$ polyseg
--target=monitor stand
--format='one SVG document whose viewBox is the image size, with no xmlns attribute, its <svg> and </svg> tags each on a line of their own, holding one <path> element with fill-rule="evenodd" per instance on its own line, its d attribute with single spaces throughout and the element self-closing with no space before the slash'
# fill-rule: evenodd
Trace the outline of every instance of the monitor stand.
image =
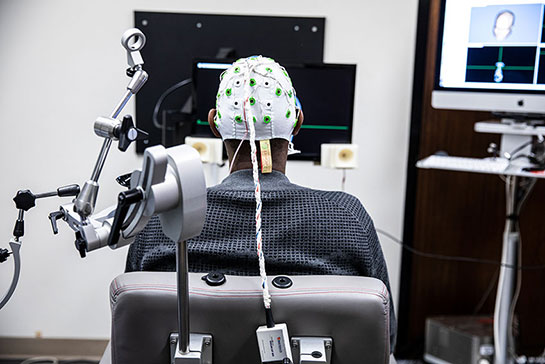
<svg viewBox="0 0 545 364">
<path fill-rule="evenodd" d="M 517 289 L 516 279 L 518 278 L 521 254 L 519 220 L 520 211 L 524 202 L 534 187 L 537 178 L 517 176 L 506 176 L 506 217 L 503 241 L 501 267 L 495 304 L 494 321 L 494 328 L 495 364 L 507 364 L 513 363 L 516 356 L 512 333 L 512 315 L 514 311 L 513 305 Z M 543 161 L 543 149 L 536 153 L 536 147 L 543 146 L 545 133 L 545 120 L 543 119 L 525 120 L 510 118 L 505 118 L 498 122 L 487 121 L 475 123 L 475 132 L 501 134 L 501 141 L 500 150 L 512 157 L 516 158 L 516 154 L 527 155 L 533 152 L 537 159 Z"/>
<path fill-rule="evenodd" d="M 542 139 L 545 135 L 545 116 L 541 116 L 541 120 L 536 117 L 531 119 L 509 118 L 508 117 L 502 118 L 500 122 L 491 120 L 487 121 L 477 122 L 474 127 L 475 132 L 486 133 L 501 134 L 501 142 L 500 149 L 511 157 L 514 150 L 518 154 L 529 155 L 532 151 L 532 143 L 534 136 Z"/>
</svg>

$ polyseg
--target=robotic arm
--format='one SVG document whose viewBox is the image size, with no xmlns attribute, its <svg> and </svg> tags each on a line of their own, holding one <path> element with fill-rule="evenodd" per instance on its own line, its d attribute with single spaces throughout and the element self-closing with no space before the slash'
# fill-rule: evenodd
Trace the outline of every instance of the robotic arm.
<svg viewBox="0 0 545 364">
<path fill-rule="evenodd" d="M 73 211 L 74 203 L 61 206 L 59 211 L 50 214 L 53 230 L 56 231 L 56 220 L 62 218 L 76 233 L 76 248 L 84 258 L 87 252 L 107 246 L 113 249 L 132 243 L 137 234 L 142 230 L 153 215 L 159 215 L 165 235 L 177 243 L 199 234 L 203 227 L 206 210 L 206 190 L 203 169 L 198 152 L 187 144 L 166 149 L 162 146 L 154 146 L 145 150 L 142 170 L 133 171 L 130 178 L 130 189 L 119 193 L 116 207 L 112 206 L 87 218 L 83 222 L 77 213 Z"/>
<path fill-rule="evenodd" d="M 131 143 L 138 139 L 143 139 L 147 138 L 147 133 L 135 128 L 131 116 L 126 116 L 121 123 L 116 119 L 132 96 L 136 94 L 146 82 L 148 78 L 148 74 L 142 69 L 143 61 L 140 51 L 145 44 L 146 40 L 144 34 L 139 30 L 135 28 L 126 31 L 122 36 L 121 43 L 126 50 L 129 67 L 126 72 L 131 79 L 122 98 L 116 106 L 109 117 L 100 117 L 95 121 L 94 130 L 97 135 L 105 138 L 90 179 L 84 183 L 82 190 L 74 202 L 74 210 L 80 215 L 83 220 L 94 212 L 99 186 L 98 181 L 108 153 L 113 140 L 119 140 L 119 144 L 118 148 L 122 151 L 126 151 Z"/>
<path fill-rule="evenodd" d="M 148 74 L 142 69 L 143 61 L 140 52 L 146 41 L 144 34 L 138 29 L 130 29 L 122 35 L 121 43 L 126 50 L 129 67 L 126 72 L 131 79 L 122 98 L 109 117 L 98 117 L 94 124 L 95 134 L 102 137 L 104 141 L 90 179 L 85 182 L 82 189 L 77 184 L 61 187 L 55 191 L 36 195 L 28 190 L 20 190 L 14 200 L 19 211 L 14 231 L 14 237 L 10 242 L 11 252 L 5 249 L 0 249 L 0 264 L 13 254 L 15 264 L 13 280 L 7 292 L 0 301 L 0 309 L 6 304 L 15 291 L 19 276 L 21 264 L 20 256 L 21 238 L 24 234 L 24 213 L 35 206 L 36 199 L 55 196 L 76 196 L 71 203 L 61 205 L 58 211 L 51 212 L 49 216 L 54 234 L 58 233 L 57 220 L 63 220 L 75 232 L 76 238 L 75 245 L 81 256 L 85 257 L 88 252 L 107 246 L 113 249 L 130 244 L 153 215 L 159 215 L 165 234 L 174 241 L 180 243 L 200 233 L 204 224 L 206 209 L 206 187 L 199 153 L 191 147 L 183 145 L 166 149 L 162 146 L 154 146 L 145 150 L 142 169 L 118 178 L 118 182 L 129 189 L 118 194 L 117 206 L 112 206 L 100 212 L 94 213 L 99 186 L 98 181 L 108 153 L 113 141 L 119 141 L 118 149 L 125 152 L 133 141 L 147 137 L 147 133 L 136 128 L 130 116 L 125 116 L 120 122 L 117 118 L 131 97 L 137 93 L 148 79 Z"/>
</svg>

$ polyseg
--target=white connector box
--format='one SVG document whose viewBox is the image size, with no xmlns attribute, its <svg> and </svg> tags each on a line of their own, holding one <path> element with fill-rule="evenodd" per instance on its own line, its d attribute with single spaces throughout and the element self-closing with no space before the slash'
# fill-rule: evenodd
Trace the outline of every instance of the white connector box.
<svg viewBox="0 0 545 364">
<path fill-rule="evenodd" d="M 261 359 L 262 363 L 272 363 L 276 362 L 281 363 L 286 357 L 293 361 L 290 344 L 287 326 L 286 324 L 276 324 L 273 328 L 269 328 L 266 326 L 260 326 L 256 331 L 257 338 L 260 351 Z"/>
</svg>

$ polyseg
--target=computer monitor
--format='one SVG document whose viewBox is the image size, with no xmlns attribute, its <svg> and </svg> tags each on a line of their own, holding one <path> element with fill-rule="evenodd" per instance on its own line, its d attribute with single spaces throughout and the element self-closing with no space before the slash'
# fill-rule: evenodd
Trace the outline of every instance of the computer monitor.
<svg viewBox="0 0 545 364">
<path fill-rule="evenodd" d="M 323 62 L 325 23 L 325 17 L 231 15 L 134 11 L 134 25 L 145 33 L 147 41 L 141 53 L 145 62 L 144 68 L 150 75 L 148 82 L 139 92 L 136 98 L 136 122 L 138 126 L 149 133 L 148 140 L 137 140 L 137 152 L 142 153 L 148 147 L 162 143 L 166 146 L 179 144 L 187 134 L 187 116 L 184 107 L 191 93 L 191 87 L 182 87 L 173 92 L 167 92 L 173 85 L 192 77 L 193 59 L 210 58 L 220 59 L 238 58 L 254 54 L 264 54 L 277 60 L 281 63 L 314 63 Z M 157 103 L 166 94 L 160 105 L 154 121 L 154 115 Z"/>
<path fill-rule="evenodd" d="M 545 0 L 442 0 L 442 8 L 439 29 L 435 83 L 432 99 L 432 107 L 442 109 L 476 110 L 518 114 L 545 114 Z"/>
<path fill-rule="evenodd" d="M 304 114 L 304 122 L 298 135 L 293 140 L 295 148 L 302 153 L 290 155 L 289 159 L 308 160 L 320 160 L 320 145 L 324 143 L 352 143 L 352 127 L 355 83 L 356 65 L 337 64 L 299 65 L 284 65 L 296 90 L 296 95 Z M 221 73 L 232 64 L 223 61 L 196 61 L 193 73 L 196 121 L 191 134 L 195 136 L 212 136 L 207 120 L 208 111 L 215 106 L 215 98 L 219 84 Z"/>
</svg>

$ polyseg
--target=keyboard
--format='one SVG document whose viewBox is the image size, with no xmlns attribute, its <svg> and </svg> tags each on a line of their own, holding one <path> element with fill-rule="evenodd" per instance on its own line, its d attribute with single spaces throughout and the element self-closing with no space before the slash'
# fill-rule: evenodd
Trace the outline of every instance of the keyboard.
<svg viewBox="0 0 545 364">
<path fill-rule="evenodd" d="M 484 158 L 486 159 L 444 156 L 433 155 L 429 157 L 417 162 L 417 167 L 421 168 L 450 170 L 461 171 L 498 174 L 504 171 L 509 166 L 509 161 L 504 158 Z"/>
</svg>

